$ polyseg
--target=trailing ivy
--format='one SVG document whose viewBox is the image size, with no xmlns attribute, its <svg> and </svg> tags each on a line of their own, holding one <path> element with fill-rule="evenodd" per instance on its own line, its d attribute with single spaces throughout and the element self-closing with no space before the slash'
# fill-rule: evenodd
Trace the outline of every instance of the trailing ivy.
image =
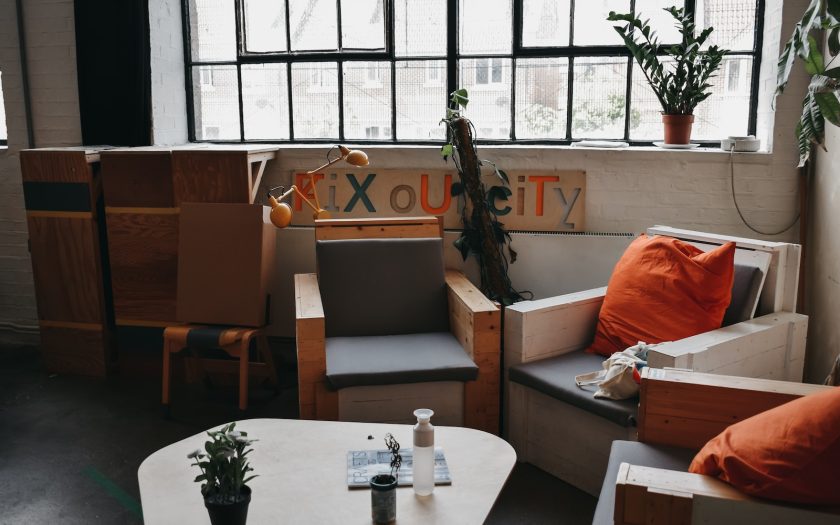
<svg viewBox="0 0 840 525">
<path fill-rule="evenodd" d="M 462 113 L 470 100 L 466 89 L 458 89 L 450 95 L 450 106 L 441 122 L 447 126 L 447 143 L 441 148 L 441 154 L 445 161 L 451 157 L 459 174 L 459 180 L 451 185 L 451 195 L 459 198 L 462 221 L 462 232 L 454 244 L 465 261 L 470 254 L 476 257 L 480 271 L 481 290 L 489 298 L 507 306 L 523 299 L 522 294 L 514 289 L 508 276 L 508 265 L 516 261 L 516 252 L 510 248 L 511 237 L 498 218 L 495 201 L 499 200 L 506 201 L 511 195 L 508 175 L 493 162 L 479 159 L 475 141 L 475 129 L 472 124 Z M 487 188 L 482 179 L 482 167 L 492 168 L 496 183 Z"/>
</svg>

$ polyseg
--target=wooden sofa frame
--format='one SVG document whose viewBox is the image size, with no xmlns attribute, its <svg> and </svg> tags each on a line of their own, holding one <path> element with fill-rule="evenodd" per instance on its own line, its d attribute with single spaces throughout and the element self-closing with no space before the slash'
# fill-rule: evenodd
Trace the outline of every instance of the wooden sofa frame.
<svg viewBox="0 0 840 525">
<path fill-rule="evenodd" d="M 478 379 L 463 384 L 463 425 L 495 434 L 499 434 L 500 320 L 500 309 L 489 300 L 458 270 L 446 270 L 445 277 L 448 297 L 450 329 L 466 352 L 479 368 Z M 296 329 L 300 418 L 304 419 L 343 420 L 339 400 L 339 392 L 331 389 L 326 382 L 325 318 L 316 274 L 297 274 L 295 278 Z M 379 238 L 417 238 L 442 237 L 442 229 L 436 217 L 417 217 L 392 219 L 348 219 L 318 220 L 315 227 L 317 240 Z M 389 385 L 378 388 L 377 398 L 401 399 L 408 406 L 416 400 L 405 399 L 405 391 L 413 389 L 408 385 Z M 425 395 L 421 391 L 416 399 L 418 403 Z"/>
<path fill-rule="evenodd" d="M 624 427 L 569 404 L 508 380 L 508 369 L 517 364 L 536 361 L 584 349 L 592 342 L 606 287 L 514 304 L 505 310 L 504 350 L 505 386 L 505 435 L 517 451 L 519 460 L 531 463 L 593 495 L 599 494 L 609 455 L 610 445 L 615 439 L 635 440 L 637 429 Z M 657 368 L 672 367 L 724 374 L 801 381 L 802 377 L 807 329 L 807 316 L 795 313 L 800 259 L 800 245 L 748 239 L 656 226 L 647 230 L 648 235 L 664 235 L 690 242 L 711 245 L 735 242 L 739 251 L 769 253 L 769 262 L 755 317 L 750 320 L 659 346 L 649 354 L 649 365 Z"/>
<path fill-rule="evenodd" d="M 673 370 L 646 369 L 642 374 L 639 427 L 639 442 L 679 447 L 697 450 L 729 425 L 802 396 L 813 394 L 832 387 L 752 378 L 733 377 Z M 653 523 L 801 523 L 816 524 L 840 522 L 840 509 L 798 507 L 756 499 L 715 478 L 691 473 L 639 466 L 621 463 L 616 481 L 614 523 L 622 525 L 637 525 Z"/>
</svg>

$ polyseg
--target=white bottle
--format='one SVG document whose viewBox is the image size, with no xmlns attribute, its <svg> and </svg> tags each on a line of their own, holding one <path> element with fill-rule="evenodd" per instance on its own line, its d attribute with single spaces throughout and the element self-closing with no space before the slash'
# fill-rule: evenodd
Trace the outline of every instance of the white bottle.
<svg viewBox="0 0 840 525">
<path fill-rule="evenodd" d="M 420 496 L 426 496 L 431 495 L 434 489 L 434 467 L 435 463 L 434 440 L 434 428 L 430 421 L 433 411 L 429 409 L 416 409 L 413 414 L 417 417 L 417 423 L 414 427 L 413 458 L 413 485 L 415 493 Z"/>
</svg>

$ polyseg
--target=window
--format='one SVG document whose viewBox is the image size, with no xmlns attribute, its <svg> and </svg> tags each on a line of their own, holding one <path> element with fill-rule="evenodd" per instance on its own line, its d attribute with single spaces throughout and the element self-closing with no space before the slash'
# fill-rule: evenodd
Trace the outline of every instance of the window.
<svg viewBox="0 0 840 525">
<path fill-rule="evenodd" d="M 6 146 L 8 142 L 6 122 L 5 108 L 3 95 L 2 84 L 2 72 L 0 72 L 0 146 Z"/>
<path fill-rule="evenodd" d="M 713 43 L 730 50 L 713 82 L 713 94 L 695 112 L 694 138 L 711 141 L 724 136 L 754 133 L 764 0 L 465 0 L 184 0 L 188 93 L 192 118 L 190 133 L 192 140 L 326 142 L 341 140 L 381 142 L 436 142 L 445 138 L 441 121 L 450 91 L 463 86 L 472 94 L 467 113 L 477 127 L 479 140 L 492 143 L 529 142 L 565 144 L 584 138 L 620 139 L 643 145 L 661 138 L 660 107 L 643 74 L 606 18 L 610 10 L 625 12 L 633 9 L 650 19 L 663 44 L 673 44 L 678 36 L 669 14 L 661 9 L 676 4 L 692 14 L 699 30 L 714 25 Z"/>
</svg>

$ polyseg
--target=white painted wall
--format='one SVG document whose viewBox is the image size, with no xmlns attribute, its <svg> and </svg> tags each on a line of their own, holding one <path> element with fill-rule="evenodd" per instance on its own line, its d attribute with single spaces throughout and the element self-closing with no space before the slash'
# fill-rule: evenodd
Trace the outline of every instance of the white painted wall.
<svg viewBox="0 0 840 525">
<path fill-rule="evenodd" d="M 806 363 L 806 379 L 811 382 L 822 382 L 828 374 L 835 359 L 840 353 L 840 324 L 837 319 L 840 312 L 840 236 L 837 231 L 840 224 L 840 129 L 827 124 L 826 135 L 826 145 L 829 152 L 818 151 L 816 155 L 816 167 L 810 190 L 810 212 L 807 251 L 808 282 L 806 289 L 808 308 L 807 312 L 810 317 Z"/>
<path fill-rule="evenodd" d="M 150 55 L 152 78 L 151 86 L 152 104 L 152 123 L 153 143 L 159 145 L 185 144 L 188 140 L 187 115 L 187 107 L 185 83 L 184 54 L 182 28 L 181 0 L 149 0 Z"/>
<path fill-rule="evenodd" d="M 37 317 L 30 261 L 27 246 L 28 235 L 23 200 L 18 152 L 28 146 L 15 5 L 15 0 L 0 0 L 0 60 L 8 133 L 8 148 L 0 151 L 0 342 L 25 343 L 37 341 Z M 76 61 L 73 0 L 27 0 L 24 4 L 24 29 L 26 35 L 34 134 L 36 147 L 79 145 L 81 141 Z"/>
</svg>

